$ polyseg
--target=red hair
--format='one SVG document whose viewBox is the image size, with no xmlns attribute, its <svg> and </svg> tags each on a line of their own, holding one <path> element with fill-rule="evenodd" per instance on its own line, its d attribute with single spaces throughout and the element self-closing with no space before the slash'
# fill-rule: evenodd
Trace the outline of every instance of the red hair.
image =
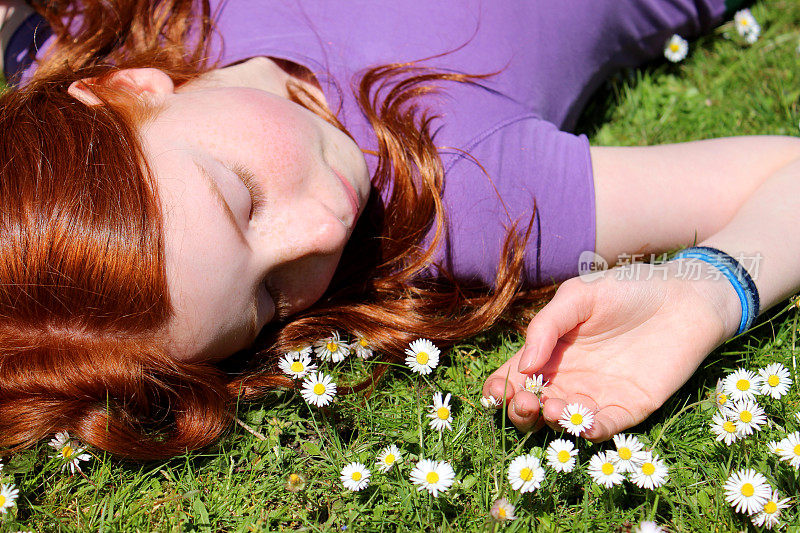
<svg viewBox="0 0 800 533">
<path fill-rule="evenodd" d="M 136 131 L 155 111 L 132 104 L 128 96 L 110 90 L 103 82 L 115 69 L 148 66 L 161 68 L 179 85 L 215 67 L 207 61 L 204 45 L 212 29 L 207 1 L 179 0 L 113 2 L 85 1 L 39 8 L 57 35 L 57 42 L 28 85 L 0 96 L 0 131 L 13 132 L 0 140 L 0 307 L 0 446 L 18 449 L 58 431 L 67 430 L 85 442 L 120 456 L 142 460 L 168 457 L 210 444 L 230 425 L 237 399 L 254 399 L 277 387 L 292 387 L 291 380 L 275 372 L 276 355 L 337 330 L 364 334 L 385 360 L 400 360 L 407 343 L 424 336 L 445 347 L 546 301 L 555 287 L 520 292 L 523 253 L 531 227 L 510 226 L 493 288 L 460 284 L 439 264 L 440 277 L 424 277 L 447 221 L 441 199 L 444 175 L 430 128 L 436 117 L 419 106 L 420 98 L 437 89 L 438 82 L 470 82 L 476 77 L 435 72 L 410 64 L 384 65 L 367 70 L 357 90 L 360 105 L 372 124 L 380 146 L 373 187 L 393 189 L 385 206 L 375 193 L 351 240 L 331 286 L 316 306 L 263 332 L 257 347 L 224 363 L 226 371 L 209 363 L 183 363 L 167 355 L 159 336 L 172 313 L 164 262 L 162 218 L 153 180 Z M 103 105 L 87 106 L 66 93 L 71 82 L 97 76 L 93 89 Z M 290 85 L 291 98 L 343 129 L 333 113 L 299 86 Z M 436 236 L 426 249 L 420 244 L 432 228 Z M 369 386 L 369 382 L 341 389 L 350 392 Z"/>
</svg>

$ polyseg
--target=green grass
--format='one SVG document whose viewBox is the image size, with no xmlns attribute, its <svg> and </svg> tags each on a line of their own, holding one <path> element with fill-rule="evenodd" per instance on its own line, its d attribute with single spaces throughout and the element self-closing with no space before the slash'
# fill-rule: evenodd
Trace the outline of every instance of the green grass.
<svg viewBox="0 0 800 533">
<path fill-rule="evenodd" d="M 240 409 L 239 416 L 259 437 L 237 425 L 215 447 L 168 461 L 141 465 L 121 462 L 99 452 L 79 476 L 62 473 L 45 443 L 8 461 L 2 479 L 20 487 L 19 504 L 0 520 L 0 532 L 27 529 L 39 531 L 268 531 L 280 530 L 335 531 L 346 525 L 349 531 L 435 530 L 482 531 L 489 527 L 488 511 L 494 499 L 503 494 L 516 504 L 520 518 L 506 527 L 507 531 L 626 531 L 629 525 L 649 518 L 680 532 L 737 531 L 749 529 L 744 517 L 731 511 L 720 489 L 730 470 L 748 465 L 762 471 L 784 495 L 800 495 L 799 473 L 767 454 L 766 443 L 800 427 L 792 414 L 800 410 L 797 361 L 800 312 L 786 301 L 769 311 L 752 331 L 716 349 L 686 385 L 644 423 L 631 430 L 650 445 L 660 436 L 656 449 L 670 466 L 670 482 L 655 492 L 642 491 L 629 483 L 607 492 L 591 482 L 585 470 L 590 455 L 609 446 L 580 441 L 582 468 L 557 478 L 551 471 L 539 491 L 521 496 L 511 490 L 504 475 L 510 458 L 522 452 L 538 453 L 557 435 L 549 430 L 526 436 L 514 430 L 500 414 L 487 415 L 479 407 L 480 389 L 485 377 L 521 345 L 521 337 L 498 330 L 455 347 L 431 376 L 423 380 L 401 369 L 390 372 L 367 401 L 361 396 L 342 397 L 331 411 L 311 410 L 295 392 L 276 392 L 259 404 Z M 788 0 L 757 4 L 752 10 L 764 29 L 761 39 L 753 46 L 744 45 L 729 23 L 692 45 L 690 56 L 678 66 L 657 62 L 642 69 L 622 73 L 609 82 L 591 103 L 580 125 L 594 144 L 639 145 L 743 134 L 798 135 L 800 84 L 800 4 Z M 715 406 L 709 398 L 718 377 L 739 366 L 754 369 L 779 360 L 792 371 L 795 384 L 784 400 L 765 403 L 771 424 L 759 434 L 729 448 L 716 445 L 707 428 Z M 355 459 L 371 466 L 380 447 L 394 442 L 410 455 L 450 460 L 459 480 L 445 496 L 435 500 L 417 491 L 406 481 L 414 461 L 410 458 L 386 476 L 374 471 L 370 488 L 360 493 L 346 492 L 338 480 L 340 467 Z M 454 394 L 455 425 L 442 437 L 429 430 L 423 412 L 435 389 Z M 336 373 L 355 380 L 372 366 L 350 358 Z M 308 478 L 304 490 L 295 493 L 285 490 L 286 477 L 296 471 Z M 796 500 L 785 515 L 789 531 L 800 531 L 800 508 Z"/>
</svg>

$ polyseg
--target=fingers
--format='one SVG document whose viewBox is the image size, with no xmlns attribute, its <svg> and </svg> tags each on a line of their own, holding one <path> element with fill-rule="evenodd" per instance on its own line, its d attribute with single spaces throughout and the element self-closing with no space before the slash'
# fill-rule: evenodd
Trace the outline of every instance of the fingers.
<svg viewBox="0 0 800 533">
<path fill-rule="evenodd" d="M 544 423 L 539 416 L 540 406 L 539 399 L 533 394 L 526 390 L 520 390 L 515 395 L 512 401 L 509 403 L 507 411 L 509 419 L 520 431 L 526 432 L 540 429 Z"/>
<path fill-rule="evenodd" d="M 637 422 L 632 414 L 624 408 L 617 406 L 609 406 L 599 410 L 595 415 L 594 425 L 584 433 L 585 438 L 593 442 L 601 442 L 609 439 L 613 436 L 637 424 Z"/>
<path fill-rule="evenodd" d="M 535 373 L 545 365 L 553 351 L 559 338 L 590 317 L 593 304 L 593 293 L 592 286 L 574 277 L 562 283 L 551 301 L 546 304 L 534 317 L 527 328 L 525 349 L 519 360 L 518 371 L 527 374 Z"/>
<path fill-rule="evenodd" d="M 526 377 L 516 371 L 518 357 L 515 355 L 490 375 L 486 381 L 483 388 L 483 396 L 487 397 L 492 396 L 500 402 L 504 399 L 509 403 L 517 391 L 523 388 Z"/>
</svg>

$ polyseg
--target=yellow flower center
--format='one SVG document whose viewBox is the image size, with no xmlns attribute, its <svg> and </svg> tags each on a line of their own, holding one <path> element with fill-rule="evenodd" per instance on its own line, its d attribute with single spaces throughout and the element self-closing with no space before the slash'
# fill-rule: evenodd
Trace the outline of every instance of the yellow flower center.
<svg viewBox="0 0 800 533">
<path fill-rule="evenodd" d="M 752 413 L 746 410 L 744 410 L 740 413 L 739 417 L 742 422 L 747 423 L 751 422 L 753 417 Z"/>
<path fill-rule="evenodd" d="M 776 512 L 778 510 L 776 502 L 770 501 L 764 506 L 763 512 L 766 514 L 772 514 Z"/>
<path fill-rule="evenodd" d="M 314 385 L 313 390 L 314 394 L 319 395 L 320 395 L 324 394 L 326 390 L 325 386 L 321 383 L 318 383 Z"/>
<path fill-rule="evenodd" d="M 795 455 L 800 456 L 800 444 L 797 445 L 796 444 L 793 450 L 793 451 Z"/>
<path fill-rule="evenodd" d="M 614 473 L 614 466 L 610 463 L 607 462 L 602 465 L 601 471 L 606 475 L 610 475 Z"/>
<path fill-rule="evenodd" d="M 360 480 L 362 476 L 361 472 L 356 471 L 354 472 L 353 472 L 351 476 L 353 481 L 358 481 Z"/>
<path fill-rule="evenodd" d="M 642 471 L 645 475 L 650 476 L 652 476 L 655 472 L 655 466 L 651 463 L 647 462 L 642 465 Z"/>
<path fill-rule="evenodd" d="M 558 452 L 557 457 L 558 461 L 562 463 L 565 463 L 569 461 L 571 457 L 569 452 L 565 450 L 562 450 Z"/>
<path fill-rule="evenodd" d="M 737 389 L 741 391 L 745 391 L 750 389 L 750 384 L 749 380 L 745 379 L 741 379 L 737 381 L 736 385 Z"/>
<path fill-rule="evenodd" d="M 292 483 L 298 483 L 300 480 L 300 476 L 296 474 L 291 474 L 289 477 L 289 482 Z"/>
<path fill-rule="evenodd" d="M 429 472 L 426 476 L 426 481 L 430 484 L 434 484 L 438 482 L 439 480 L 439 475 L 435 472 Z"/>
<path fill-rule="evenodd" d="M 501 519 L 505 519 L 506 517 L 506 511 L 504 507 L 499 507 L 498 510 L 498 514 Z"/>
<path fill-rule="evenodd" d="M 750 23 L 746 20 L 748 19 L 742 19 L 741 21 L 741 25 L 744 26 L 746 26 Z"/>
<path fill-rule="evenodd" d="M 579 413 L 573 413 L 570 418 L 570 422 L 574 425 L 578 425 L 582 424 L 583 420 L 583 416 Z"/>
<path fill-rule="evenodd" d="M 521 470 L 519 474 L 520 478 L 524 481 L 530 481 L 533 477 L 533 472 L 530 468 L 526 467 L 522 469 Z"/>
<path fill-rule="evenodd" d="M 741 490 L 741 494 L 746 497 L 750 497 L 753 496 L 754 492 L 754 486 L 750 483 L 746 483 L 742 485 Z"/>
<path fill-rule="evenodd" d="M 368 343 L 366 339 L 363 338 L 358 341 L 360 345 L 364 348 L 368 347 Z"/>
<path fill-rule="evenodd" d="M 304 367 L 302 363 L 298 361 L 294 361 L 291 365 L 290 368 L 292 371 L 298 373 L 303 371 Z"/>
<path fill-rule="evenodd" d="M 780 378 L 776 375 L 770 375 L 767 381 L 770 387 L 776 387 L 778 386 L 780 382 Z"/>
<path fill-rule="evenodd" d="M 0 495 L 0 508 L 1 508 L 5 505 L 6 501 L 6 497 L 2 495 Z"/>
<path fill-rule="evenodd" d="M 678 43 L 672 43 L 670 46 L 670 50 L 673 52 L 675 52 L 679 51 L 680 47 Z"/>
<path fill-rule="evenodd" d="M 618 450 L 618 454 L 621 460 L 628 460 L 632 458 L 632 453 L 630 449 L 626 447 L 623 447 Z"/>
<path fill-rule="evenodd" d="M 734 433 L 736 432 L 736 428 L 735 424 L 731 421 L 725 421 L 722 426 L 723 430 L 729 433 Z"/>
<path fill-rule="evenodd" d="M 65 445 L 60 452 L 63 458 L 66 459 L 70 458 L 73 454 L 74 452 L 70 445 Z"/>
<path fill-rule="evenodd" d="M 338 351 L 338 344 L 334 342 L 328 342 L 326 346 L 327 350 L 330 352 L 334 352 Z"/>
<path fill-rule="evenodd" d="M 720 405 L 724 405 L 727 401 L 727 396 L 723 393 L 719 393 L 717 396 L 717 400 Z"/>
<path fill-rule="evenodd" d="M 387 464 L 392 464 L 394 463 L 396 458 L 395 457 L 394 455 L 390 453 L 391 454 L 386 455 L 384 462 Z"/>
<path fill-rule="evenodd" d="M 437 409 L 437 415 L 439 419 L 444 420 L 448 419 L 450 415 L 450 412 L 448 408 L 444 407 L 441 407 Z"/>
<path fill-rule="evenodd" d="M 425 352 L 419 352 L 416 356 L 416 360 L 418 364 L 423 365 L 424 365 L 428 362 L 429 358 L 428 354 Z"/>
</svg>

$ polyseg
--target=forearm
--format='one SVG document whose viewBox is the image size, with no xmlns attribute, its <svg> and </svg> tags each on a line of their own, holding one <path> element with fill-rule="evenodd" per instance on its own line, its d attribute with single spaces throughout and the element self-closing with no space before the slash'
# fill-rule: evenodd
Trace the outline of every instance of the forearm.
<svg viewBox="0 0 800 533">
<path fill-rule="evenodd" d="M 764 311 L 800 290 L 800 232 L 797 227 L 800 222 L 800 159 L 796 159 L 772 174 L 750 195 L 727 225 L 698 244 L 717 248 L 740 260 L 751 276 L 759 292 L 760 300 L 760 312 Z M 739 299 L 729 281 L 722 277 L 708 284 L 708 291 L 722 315 L 727 337 L 734 336 L 742 314 Z"/>
</svg>

